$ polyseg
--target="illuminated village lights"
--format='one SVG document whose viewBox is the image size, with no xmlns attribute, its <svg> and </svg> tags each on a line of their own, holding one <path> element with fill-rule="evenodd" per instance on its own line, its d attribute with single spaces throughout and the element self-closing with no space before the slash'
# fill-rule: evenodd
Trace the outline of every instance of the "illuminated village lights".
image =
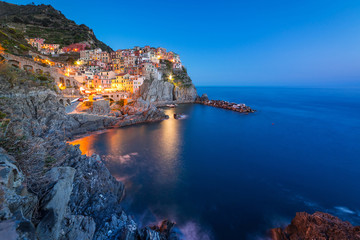
<svg viewBox="0 0 360 240">
<path fill-rule="evenodd" d="M 65 90 L 66 88 L 66 86 L 61 83 L 60 82 L 58 86 L 60 90 Z"/>
<path fill-rule="evenodd" d="M 47 59 L 43 59 L 38 57 L 33 57 L 33 59 L 34 61 L 42 63 L 50 66 L 54 66 L 55 64 L 55 62 L 53 62 Z"/>
<path fill-rule="evenodd" d="M 3 48 L 1 44 L 0 45 L 0 54 L 3 54 L 5 49 Z"/>
</svg>

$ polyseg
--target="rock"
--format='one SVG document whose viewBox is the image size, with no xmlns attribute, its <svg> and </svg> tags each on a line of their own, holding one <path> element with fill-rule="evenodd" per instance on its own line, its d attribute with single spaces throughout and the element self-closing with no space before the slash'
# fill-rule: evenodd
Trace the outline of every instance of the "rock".
<svg viewBox="0 0 360 240">
<path fill-rule="evenodd" d="M 316 239 L 320 240 L 333 239 L 335 240 L 338 239 L 360 240 L 360 226 L 353 227 L 349 222 L 345 222 L 336 217 L 329 214 L 320 212 L 316 212 L 311 215 L 305 212 L 301 212 L 296 214 L 295 218 L 291 222 L 285 229 L 277 228 L 271 230 L 270 232 L 272 240 L 297 240 Z"/>
<path fill-rule="evenodd" d="M 60 240 L 75 239 L 80 239 L 89 240 L 93 239 L 94 234 L 96 227 L 96 225 L 92 217 L 77 215 L 73 215 L 69 217 L 71 218 L 66 219 L 64 224 L 67 231 L 59 238 Z"/>
<path fill-rule="evenodd" d="M 172 222 L 167 220 L 165 220 L 161 222 L 159 226 L 155 225 L 154 226 L 146 227 L 140 230 L 140 235 L 142 239 L 150 239 L 169 240 L 179 240 L 180 238 L 174 229 L 175 223 Z"/>
<path fill-rule="evenodd" d="M 203 94 L 201 97 L 197 97 L 196 100 L 198 102 L 205 102 L 209 101 L 208 95 L 207 94 Z"/>
<path fill-rule="evenodd" d="M 189 78 L 187 84 L 179 84 L 176 86 L 172 83 L 166 81 L 160 80 L 151 80 L 153 81 L 148 80 L 144 81 L 144 83 L 140 88 L 140 94 L 141 98 L 147 102 L 154 103 L 164 103 L 162 102 L 171 103 L 169 102 L 183 103 L 194 102 L 197 96 L 197 91 Z"/>
<path fill-rule="evenodd" d="M 191 84 L 192 85 L 188 85 L 180 87 L 175 87 L 174 90 L 174 100 L 178 102 L 194 102 L 198 95 L 197 96 L 197 92 L 195 86 Z"/>
<path fill-rule="evenodd" d="M 66 213 L 68 203 L 70 199 L 70 194 L 72 193 L 73 185 L 72 187 L 75 171 L 75 169 L 70 167 L 57 167 L 52 169 L 47 173 L 47 177 L 51 180 L 49 181 L 56 182 L 54 186 L 51 190 L 41 202 L 40 210 L 43 214 L 42 219 L 38 225 L 36 230 L 37 236 L 40 240 L 43 239 L 58 239 L 61 233 L 61 228 L 62 222 Z"/>
<path fill-rule="evenodd" d="M 110 110 L 110 104 L 108 100 L 96 100 L 98 101 L 94 101 L 91 108 L 90 107 L 88 113 L 101 115 L 105 115 L 109 114 Z"/>
<path fill-rule="evenodd" d="M 72 124 L 68 128 L 67 134 L 66 136 L 70 138 L 73 136 L 86 133 L 88 132 L 100 130 L 107 128 L 114 125 L 117 121 L 120 121 L 116 117 L 106 116 L 97 115 L 93 114 L 79 113 L 73 113 L 67 115 L 72 119 L 68 122 Z"/>
<path fill-rule="evenodd" d="M 143 85 L 140 89 L 140 93 L 142 97 L 142 99 L 148 102 L 169 101 L 173 101 L 174 99 L 173 93 L 174 85 L 168 82 L 160 80 L 155 80 L 150 83 L 149 81 L 145 81 Z"/>
<path fill-rule="evenodd" d="M 26 190 L 25 178 L 21 171 L 14 165 L 15 159 L 6 153 L 4 149 L 0 148 L 0 221 L 0 236 L 9 236 L 9 239 L 35 239 L 35 229 L 30 220 L 37 204 L 37 197 Z"/>
<path fill-rule="evenodd" d="M 36 238 L 35 233 L 35 229 L 33 225 L 29 220 L 25 219 L 20 215 L 16 216 L 15 216 L 10 220 L 1 221 L 0 224 L 0 233 L 1 239 L 12 240 L 35 240 Z"/>
</svg>

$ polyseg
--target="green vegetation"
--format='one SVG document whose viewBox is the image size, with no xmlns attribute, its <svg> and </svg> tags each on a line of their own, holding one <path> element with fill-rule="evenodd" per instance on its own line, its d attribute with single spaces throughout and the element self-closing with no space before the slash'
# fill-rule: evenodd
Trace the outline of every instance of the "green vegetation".
<svg viewBox="0 0 360 240">
<path fill-rule="evenodd" d="M 73 21 L 68 19 L 59 11 L 58 11 L 49 5 L 15 5 L 0 1 L 0 22 L 3 26 L 10 25 L 16 28 L 16 30 L 9 30 L 16 34 L 20 34 L 29 38 L 44 38 L 46 43 L 50 43 L 59 44 L 63 47 L 71 44 L 85 41 L 93 43 L 91 47 L 94 48 L 98 47 L 105 51 L 111 51 L 111 48 L 97 39 L 92 30 L 84 24 L 78 25 Z"/>
<path fill-rule="evenodd" d="M 3 120 L 7 115 L 4 113 L 0 111 L 0 120 Z"/>
<path fill-rule="evenodd" d="M 44 87 L 53 90 L 56 88 L 54 79 L 47 75 L 40 73 L 35 73 L 26 71 L 10 66 L 6 64 L 0 64 L 0 84 L 2 88 L 13 88 L 19 86 L 27 88 L 36 87 Z"/>
<path fill-rule="evenodd" d="M 115 103 L 121 107 L 125 106 L 125 101 L 126 100 L 122 99 L 118 101 L 115 101 L 117 102 Z"/>
<path fill-rule="evenodd" d="M 4 27 L 0 27 L 0 43 L 6 51 L 11 53 L 16 54 L 26 55 L 31 48 L 31 47 L 27 42 L 23 33 L 13 28 Z"/>
<path fill-rule="evenodd" d="M 173 69 L 173 63 L 167 60 L 162 59 L 164 60 L 160 60 L 163 67 L 163 73 L 162 80 L 165 81 L 172 83 L 174 86 L 179 87 L 189 87 L 193 85 L 192 82 L 191 78 L 189 77 L 187 73 L 187 69 L 183 66 L 182 69 Z"/>
</svg>

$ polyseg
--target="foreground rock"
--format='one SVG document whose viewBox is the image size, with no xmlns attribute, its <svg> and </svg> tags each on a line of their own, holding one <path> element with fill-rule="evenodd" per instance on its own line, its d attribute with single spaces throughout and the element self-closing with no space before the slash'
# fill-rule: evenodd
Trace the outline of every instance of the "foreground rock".
<svg viewBox="0 0 360 240">
<path fill-rule="evenodd" d="M 39 199 L 35 195 L 28 192 L 26 186 L 25 177 L 15 164 L 17 163 L 14 158 L 6 153 L 4 149 L 0 148 L 0 236 L 10 240 L 15 239 L 35 239 L 35 228 L 31 220 L 33 214 Z"/>
<path fill-rule="evenodd" d="M 344 240 L 360 240 L 360 226 L 353 227 L 349 222 L 345 222 L 336 217 L 329 214 L 320 212 L 316 212 L 311 215 L 305 212 L 301 212 L 296 214 L 290 225 L 288 225 L 285 229 L 277 228 L 271 230 L 271 238 L 274 240 L 310 240 L 314 239 L 321 240 L 335 240 L 339 239 Z"/>
</svg>

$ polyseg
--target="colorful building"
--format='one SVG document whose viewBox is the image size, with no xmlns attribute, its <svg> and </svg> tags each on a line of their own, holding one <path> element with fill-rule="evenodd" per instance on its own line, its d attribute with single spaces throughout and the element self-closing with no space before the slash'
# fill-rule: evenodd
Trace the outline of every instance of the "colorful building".
<svg viewBox="0 0 360 240">
<path fill-rule="evenodd" d="M 87 43 L 75 43 L 73 44 L 72 44 L 63 48 L 62 50 L 65 52 L 80 52 L 86 50 L 87 47 L 89 47 L 91 46 Z"/>
</svg>

